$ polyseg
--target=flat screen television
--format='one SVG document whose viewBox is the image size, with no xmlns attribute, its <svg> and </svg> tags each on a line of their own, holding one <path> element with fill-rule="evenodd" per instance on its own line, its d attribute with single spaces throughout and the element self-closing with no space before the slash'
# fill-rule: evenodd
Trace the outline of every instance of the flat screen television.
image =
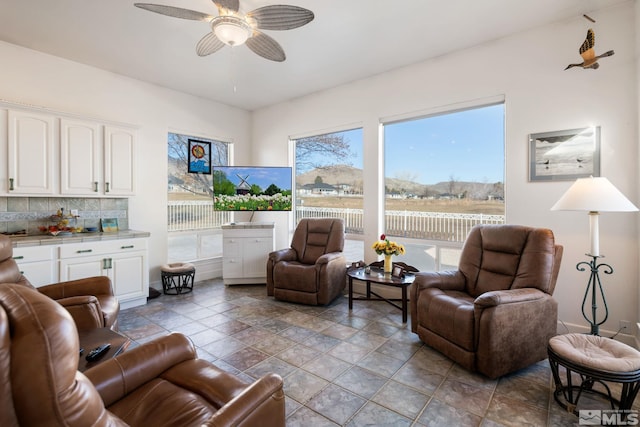
<svg viewBox="0 0 640 427">
<path fill-rule="evenodd" d="M 214 209 L 220 211 L 292 211 L 292 167 L 230 166 L 213 166 L 213 177 Z"/>
</svg>

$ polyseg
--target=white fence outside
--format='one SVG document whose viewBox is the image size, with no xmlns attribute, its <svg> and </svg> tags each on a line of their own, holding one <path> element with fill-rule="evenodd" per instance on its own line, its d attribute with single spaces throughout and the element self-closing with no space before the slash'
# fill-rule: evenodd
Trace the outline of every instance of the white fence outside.
<svg viewBox="0 0 640 427">
<path fill-rule="evenodd" d="M 471 228 L 478 224 L 502 224 L 506 221 L 504 215 L 469 214 L 455 213 L 404 211 L 385 211 L 385 230 L 388 235 L 415 239 L 438 240 L 453 242 L 463 242 Z M 212 201 L 169 201 L 168 206 L 168 231 L 202 230 L 219 227 L 223 224 L 231 221 L 231 212 L 214 211 Z M 347 234 L 363 234 L 363 209 L 326 208 L 310 207 L 297 207 L 295 211 L 296 217 L 296 223 L 303 218 L 316 218 L 335 217 L 344 219 Z"/>
<path fill-rule="evenodd" d="M 219 227 L 223 224 L 230 222 L 232 217 L 231 212 L 217 211 L 213 210 L 213 201 L 205 200 L 201 201 L 168 201 L 168 232 L 209 229 Z"/>
</svg>

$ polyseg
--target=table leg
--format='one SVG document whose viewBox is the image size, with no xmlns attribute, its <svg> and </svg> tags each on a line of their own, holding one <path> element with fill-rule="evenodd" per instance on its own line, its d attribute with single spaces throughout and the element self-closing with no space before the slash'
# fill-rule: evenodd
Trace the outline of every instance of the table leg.
<svg viewBox="0 0 640 427">
<path fill-rule="evenodd" d="M 402 315 L 403 323 L 407 323 L 407 317 L 408 319 L 407 312 L 407 288 L 406 286 L 402 286 Z"/>
<path fill-rule="evenodd" d="M 349 310 L 352 310 L 353 306 L 353 280 L 350 276 L 349 278 L 348 283 L 348 288 L 349 306 Z"/>
<path fill-rule="evenodd" d="M 370 281 L 366 281 L 366 293 L 367 299 L 370 299 L 371 297 L 371 283 Z"/>
</svg>

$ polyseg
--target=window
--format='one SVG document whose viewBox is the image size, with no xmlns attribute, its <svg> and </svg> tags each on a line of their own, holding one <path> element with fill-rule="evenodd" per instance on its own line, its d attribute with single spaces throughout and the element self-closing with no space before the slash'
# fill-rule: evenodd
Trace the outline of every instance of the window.
<svg viewBox="0 0 640 427">
<path fill-rule="evenodd" d="M 393 123 L 384 124 L 385 188 L 385 232 L 405 244 L 407 251 L 403 261 L 422 270 L 434 270 L 457 266 L 459 249 L 472 226 L 481 223 L 503 223 L 505 211 L 504 198 L 504 103 L 486 106 Z"/>
<path fill-rule="evenodd" d="M 213 211 L 213 199 L 212 174 L 196 173 L 188 173 L 188 154 L 189 140 L 203 141 L 210 144 L 211 165 L 227 165 L 229 160 L 229 144 L 224 142 L 200 137 L 169 133 L 168 138 L 168 229 L 169 233 L 168 258 L 170 262 L 181 261 L 193 261 L 221 256 L 222 252 L 222 241 L 219 229 L 222 224 L 230 221 L 230 213 Z"/>
<path fill-rule="evenodd" d="M 345 255 L 348 260 L 362 260 L 364 255 L 363 242 L 363 164 L 362 157 L 363 137 L 362 128 L 294 139 L 295 163 L 296 224 L 301 219 L 307 217 L 338 217 L 344 219 L 346 228 Z"/>
</svg>

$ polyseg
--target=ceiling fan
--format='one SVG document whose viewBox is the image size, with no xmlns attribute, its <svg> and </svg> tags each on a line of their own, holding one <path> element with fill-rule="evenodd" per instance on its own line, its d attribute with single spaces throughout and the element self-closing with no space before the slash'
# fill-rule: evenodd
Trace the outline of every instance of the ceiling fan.
<svg viewBox="0 0 640 427">
<path fill-rule="evenodd" d="M 212 0 L 218 10 L 218 16 L 212 16 L 205 13 L 177 7 L 146 3 L 133 3 L 136 7 L 168 16 L 185 19 L 209 22 L 212 31 L 204 36 L 196 45 L 196 51 L 199 56 L 205 56 L 216 52 L 226 45 L 237 46 L 245 43 L 255 53 L 269 60 L 281 62 L 287 59 L 284 51 L 277 41 L 259 30 L 287 30 L 297 28 L 306 24 L 314 19 L 314 13 L 301 7 L 289 5 L 273 5 L 261 7 L 245 14 L 239 12 L 239 0 Z"/>
</svg>

